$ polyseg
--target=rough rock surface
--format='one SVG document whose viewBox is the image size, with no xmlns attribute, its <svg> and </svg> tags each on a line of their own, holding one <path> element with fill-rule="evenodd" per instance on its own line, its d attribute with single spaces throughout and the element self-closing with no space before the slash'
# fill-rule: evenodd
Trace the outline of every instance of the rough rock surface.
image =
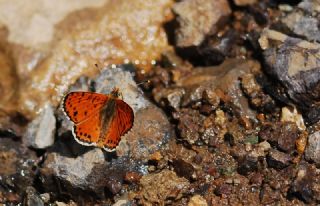
<svg viewBox="0 0 320 206">
<path fill-rule="evenodd" d="M 285 122 L 283 123 L 275 123 L 271 125 L 269 124 L 264 125 L 259 132 L 259 136 L 261 140 L 265 140 L 269 142 L 273 145 L 277 147 L 279 149 L 286 152 L 293 152 L 295 148 L 295 142 L 299 136 L 300 133 L 296 124 L 289 122 Z"/>
<path fill-rule="evenodd" d="M 318 21 L 317 17 L 313 17 L 309 15 L 305 15 L 301 12 L 293 12 L 295 13 L 291 13 L 283 19 L 282 20 L 289 28 L 289 29 L 297 35 L 306 37 L 308 41 L 315 41 L 319 42 L 320 40 L 320 30 L 318 26 Z"/>
<path fill-rule="evenodd" d="M 33 183 L 35 179 L 38 160 L 34 152 L 28 150 L 24 147 L 19 142 L 15 141 L 10 138 L 6 138 L 2 136 L 0 139 L 0 183 L 1 181 L 0 190 L 1 196 L 5 196 L 0 198 L 2 203 L 14 203 L 16 204 L 22 201 L 22 196 L 27 189 Z"/>
<path fill-rule="evenodd" d="M 9 59 L 15 59 L 15 67 L 12 67 L 19 83 L 16 91 L 12 88 L 18 97 L 15 109 L 29 118 L 34 118 L 39 110 L 49 101 L 55 107 L 69 87 L 81 76 L 92 76 L 100 71 L 94 66 L 97 62 L 103 65 L 120 64 L 132 62 L 144 69 L 148 70 L 154 61 L 159 58 L 161 53 L 170 48 L 167 41 L 166 35 L 162 26 L 165 21 L 170 19 L 172 15 L 169 9 L 172 2 L 171 0 L 159 0 L 155 1 L 135 0 L 131 1 L 129 6 L 125 0 L 111 1 L 96 0 L 89 3 L 85 1 L 78 2 L 72 1 L 68 3 L 62 1 L 56 2 L 47 1 L 33 5 L 9 2 L 0 4 L 0 9 L 6 25 L 10 25 L 7 34 L 3 38 L 9 40 L 15 39 L 20 44 L 15 44 L 9 47 L 3 46 L 4 50 L 10 55 Z M 23 39 L 30 40 L 30 38 L 34 41 L 24 43 Z M 58 7 L 54 13 L 51 8 Z M 16 14 L 11 16 L 10 12 Z M 51 33 L 46 35 L 42 33 Z"/>
<path fill-rule="evenodd" d="M 24 137 L 25 142 L 26 140 L 26 145 L 33 147 L 33 148 L 42 149 L 46 148 L 50 146 L 54 143 L 55 138 L 56 126 L 56 119 L 54 115 L 54 111 L 51 105 L 47 104 L 43 109 L 39 115 L 28 125 L 28 128 L 26 133 Z"/>
<path fill-rule="evenodd" d="M 36 190 L 36 189 L 30 186 L 26 188 L 24 201 L 23 201 L 26 206 L 44 206 L 44 203 L 40 196 Z"/>
<path fill-rule="evenodd" d="M 267 160 L 269 167 L 275 168 L 278 169 L 282 169 L 288 166 L 289 166 L 291 159 L 289 155 L 285 153 L 281 152 L 277 150 L 270 150 L 270 151 L 268 155 Z"/>
<path fill-rule="evenodd" d="M 242 95 L 239 78 L 243 75 L 253 70 L 257 70 L 261 67 L 256 61 L 246 61 L 234 59 L 230 59 L 221 65 L 213 67 L 200 67 L 184 77 L 179 79 L 173 87 L 168 90 L 161 90 L 166 92 L 156 93 L 156 100 L 160 102 L 164 100 L 169 100 L 167 102 L 175 108 L 180 107 L 184 107 L 188 105 L 194 104 L 204 99 L 210 103 L 214 108 L 221 102 L 231 103 L 239 108 L 239 113 L 247 116 L 255 120 L 255 113 L 250 109 L 246 98 Z M 180 93 L 175 89 L 179 89 Z M 174 104 L 172 101 L 174 99 Z"/>
<path fill-rule="evenodd" d="M 176 3 L 173 7 L 174 12 L 178 17 L 179 28 L 176 32 L 176 43 L 178 47 L 183 47 L 198 46 L 204 39 L 206 35 L 213 34 L 217 32 L 219 26 L 224 22 L 231 12 L 227 0 L 218 0 L 214 1 L 206 0 L 190 0 L 188 1 L 181 1 Z"/>
<path fill-rule="evenodd" d="M 190 183 L 184 178 L 179 178 L 174 172 L 167 170 L 163 170 L 159 173 L 146 175 L 141 178 L 140 183 L 141 189 L 138 194 L 137 198 L 141 204 L 149 205 L 158 204 L 162 205 L 172 203 L 176 200 L 180 199 L 184 193 L 186 193 Z"/>
<path fill-rule="evenodd" d="M 320 174 L 318 170 L 314 167 L 310 165 L 300 165 L 299 169 L 298 169 L 296 177 L 290 188 L 290 192 L 298 194 L 300 198 L 304 200 L 307 203 L 311 203 L 315 199 L 318 203 L 320 200 Z"/>
<path fill-rule="evenodd" d="M 244 6 L 254 4 L 258 1 L 256 0 L 234 0 L 234 3 L 238 6 Z"/>
<path fill-rule="evenodd" d="M 200 195 L 196 195 L 192 197 L 191 196 L 189 203 L 188 201 L 188 206 L 207 206 L 208 204 L 205 199 L 201 196 Z"/>
<path fill-rule="evenodd" d="M 317 132 L 310 134 L 308 138 L 308 144 L 306 149 L 305 154 L 306 159 L 314 162 L 318 165 L 320 165 L 320 131 L 317 131 Z"/>
<path fill-rule="evenodd" d="M 320 32 L 318 24 L 318 22 L 320 11 L 320 2 L 318 1 L 305 0 L 300 2 L 296 8 L 291 10 L 288 14 L 281 18 L 281 22 L 290 30 L 290 32 L 311 42 L 315 41 L 319 42 L 320 40 Z"/>
<path fill-rule="evenodd" d="M 289 97 L 300 109 L 304 111 L 304 117 L 310 122 L 315 122 L 320 119 L 319 100 L 320 95 L 319 91 L 320 79 L 320 45 L 316 43 L 312 43 L 301 39 L 290 37 L 278 32 L 270 30 L 265 30 L 262 34 L 259 40 L 261 46 L 264 51 L 263 53 L 266 65 L 265 71 L 277 79 L 286 88 L 286 93 Z"/>
</svg>

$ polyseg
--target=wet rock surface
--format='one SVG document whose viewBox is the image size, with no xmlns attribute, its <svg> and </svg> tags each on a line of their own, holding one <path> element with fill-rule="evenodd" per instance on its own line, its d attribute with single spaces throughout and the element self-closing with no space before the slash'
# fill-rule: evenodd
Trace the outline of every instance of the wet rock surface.
<svg viewBox="0 0 320 206">
<path fill-rule="evenodd" d="M 55 108 L 59 103 L 61 98 L 71 85 L 81 76 L 91 76 L 97 74 L 98 70 L 94 65 L 98 63 L 105 65 L 131 63 L 138 63 L 148 71 L 152 61 L 160 56 L 162 52 L 170 48 L 162 24 L 172 16 L 170 10 L 171 0 L 149 1 L 132 1 L 129 6 L 126 1 L 98 1 L 65 4 L 61 2 L 54 4 L 40 4 L 35 7 L 11 2 L 10 4 L 1 4 L 0 8 L 7 18 L 1 17 L 1 25 L 7 25 L 9 35 L 3 37 L 13 44 L 18 43 L 20 45 L 8 47 L 4 44 L 3 50 L 11 55 L 7 59 L 15 59 L 15 73 L 19 82 L 17 90 L 24 92 L 19 92 L 15 110 L 33 119 L 37 113 L 49 101 Z M 53 14 L 50 8 L 59 7 Z M 18 12 L 21 8 L 26 12 Z M 18 30 L 24 28 L 24 33 Z M 28 41 L 31 35 L 33 41 Z M 141 47 L 141 53 L 136 51 Z M 10 11 L 17 15 L 12 15 Z M 10 77 L 15 75 L 5 75 Z"/>
<path fill-rule="evenodd" d="M 134 0 L 129 4 L 125 1 L 96 0 L 91 2 L 80 1 L 63 3 L 57 0 L 55 13 L 51 15 L 50 3 L 25 6 L 27 4 L 0 3 L 0 66 L 0 93 L 4 95 L 0 100 L 0 204 L 13 205 L 189 205 L 315 205 L 320 204 L 319 115 L 319 1 L 289 1 L 221 0 L 217 1 L 197 0 L 172 1 L 168 0 L 146 1 Z M 109 94 L 114 87 L 119 88 L 120 96 L 134 111 L 134 123 L 132 128 L 125 134 L 114 152 L 107 152 L 97 147 L 81 145 L 72 136 L 73 123 L 63 113 L 61 102 L 64 95 L 72 91 L 87 91 Z M 20 11 L 12 14 L 8 11 Z"/>
<path fill-rule="evenodd" d="M 278 32 L 270 30 L 265 30 L 259 41 L 261 46 L 264 50 L 264 57 L 266 64 L 266 72 L 272 75 L 283 84 L 286 91 L 283 95 L 287 95 L 301 110 L 305 111 L 304 115 L 308 121 L 314 123 L 319 120 L 320 116 L 318 111 L 319 87 L 320 72 L 319 65 L 319 50 L 320 46 L 319 44 L 310 42 L 297 38 L 290 37 Z"/>
</svg>

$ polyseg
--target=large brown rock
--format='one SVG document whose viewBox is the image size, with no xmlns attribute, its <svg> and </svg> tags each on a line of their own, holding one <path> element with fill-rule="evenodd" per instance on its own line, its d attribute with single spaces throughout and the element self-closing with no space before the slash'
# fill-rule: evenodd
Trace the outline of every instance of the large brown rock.
<svg viewBox="0 0 320 206">
<path fill-rule="evenodd" d="M 171 48 L 168 44 L 166 35 L 162 26 L 164 22 L 172 16 L 169 9 L 172 4 L 172 0 L 136 0 L 128 2 L 123 0 L 116 1 L 97 0 L 89 2 L 85 1 L 78 2 L 72 1 L 67 3 L 62 1 L 35 4 L 10 2 L 6 3 L 0 3 L 0 20 L 8 29 L 10 46 L 3 48 L 10 54 L 9 59 L 13 59 L 18 79 L 16 83 L 21 90 L 15 96 L 18 101 L 17 105 L 14 109 L 33 119 L 37 113 L 48 101 L 56 107 L 70 85 L 83 75 L 88 76 L 96 74 L 100 71 L 93 65 L 99 63 L 103 65 L 120 64 L 127 62 L 132 62 L 145 69 L 149 69 L 155 59 L 159 58 L 162 52 Z M 10 15 L 9 11 L 13 11 L 14 15 Z"/>
<path fill-rule="evenodd" d="M 183 47 L 198 46 L 204 39 L 207 35 L 214 34 L 218 31 L 219 26 L 224 23 L 226 19 L 230 14 L 231 10 L 226 0 L 217 0 L 213 1 L 209 0 L 188 0 L 186 1 L 181 1 L 177 3 L 173 6 L 173 11 L 177 16 L 177 20 L 179 24 L 179 28 L 176 32 L 176 45 L 179 47 Z"/>
<path fill-rule="evenodd" d="M 266 65 L 265 70 L 268 74 L 272 75 L 285 89 L 285 93 L 283 96 L 287 95 L 299 108 L 304 111 L 304 116 L 308 122 L 314 123 L 320 119 L 320 44 L 309 42 L 304 40 L 287 36 L 279 32 L 271 30 L 264 30 L 259 40 L 261 48 L 265 51 L 263 53 Z"/>
</svg>

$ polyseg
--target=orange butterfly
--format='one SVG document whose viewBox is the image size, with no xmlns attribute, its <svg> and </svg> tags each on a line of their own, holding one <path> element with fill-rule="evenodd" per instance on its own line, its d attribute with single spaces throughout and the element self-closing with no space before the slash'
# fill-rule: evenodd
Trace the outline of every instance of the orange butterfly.
<svg viewBox="0 0 320 206">
<path fill-rule="evenodd" d="M 91 92 L 71 92 L 64 97 L 63 104 L 63 109 L 66 114 L 74 124 L 73 133 L 75 140 L 81 144 L 89 146 L 96 146 L 104 149 L 108 151 L 114 151 L 120 141 L 122 136 L 132 128 L 134 119 L 134 113 L 131 107 L 127 103 L 120 99 L 119 100 L 120 93 L 118 88 L 114 88 L 111 93 L 107 95 Z"/>
</svg>

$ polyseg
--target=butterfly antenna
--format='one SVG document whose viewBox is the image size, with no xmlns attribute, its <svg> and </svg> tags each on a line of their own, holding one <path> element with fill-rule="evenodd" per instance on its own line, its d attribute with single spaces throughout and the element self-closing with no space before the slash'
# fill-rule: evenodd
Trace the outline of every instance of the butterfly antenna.
<svg viewBox="0 0 320 206">
<path fill-rule="evenodd" d="M 148 80 L 143 81 L 139 83 L 137 83 L 137 87 L 138 86 L 145 83 L 150 83 L 151 82 L 149 78 Z"/>
<path fill-rule="evenodd" d="M 102 68 L 96 63 L 94 64 L 97 69 L 99 69 L 100 73 L 102 73 Z"/>
</svg>

